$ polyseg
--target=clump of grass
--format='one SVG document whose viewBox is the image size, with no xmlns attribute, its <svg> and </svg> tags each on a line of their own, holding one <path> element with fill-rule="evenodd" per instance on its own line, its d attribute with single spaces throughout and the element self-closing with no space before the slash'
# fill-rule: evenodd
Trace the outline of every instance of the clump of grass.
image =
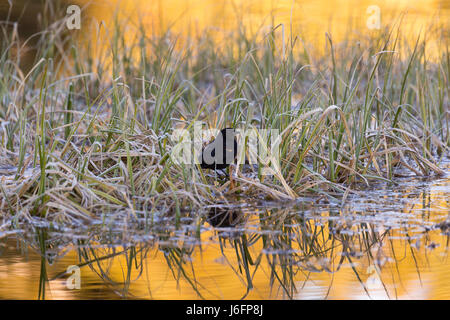
<svg viewBox="0 0 450 320">
<path fill-rule="evenodd" d="M 117 19 L 112 30 L 92 27 L 88 33 L 100 43 L 97 47 L 67 33 L 63 20 L 57 20 L 35 37 L 35 61 L 25 74 L 21 68 L 21 53 L 28 45 L 8 22 L 1 24 L 0 63 L 0 112 L 1 130 L 0 162 L 2 167 L 11 169 L 11 174 L 2 176 L 0 206 L 2 212 L 12 213 L 18 218 L 36 214 L 60 222 L 83 221 L 124 210 L 131 215 L 144 215 L 153 219 L 162 215 L 176 216 L 176 221 L 206 205 L 243 199 L 293 199 L 306 193 L 321 194 L 330 197 L 342 197 L 377 180 L 391 181 L 407 172 L 419 175 L 443 174 L 438 162 L 449 155 L 448 84 L 450 72 L 448 42 L 444 34 L 433 34 L 442 47 L 436 60 L 428 60 L 425 37 L 420 37 L 412 47 L 404 38 L 400 29 L 383 30 L 354 42 L 350 38 L 345 45 L 335 44 L 329 34 L 326 55 L 315 56 L 293 35 L 286 44 L 275 26 L 270 33 L 261 32 L 251 36 L 241 30 L 226 38 L 217 46 L 208 31 L 186 41 L 169 32 L 150 36 L 140 24 L 133 33 L 123 31 L 129 26 Z M 198 167 L 174 163 L 169 155 L 176 144 L 170 137 L 174 129 L 180 127 L 190 128 L 194 121 L 202 121 L 208 127 L 231 127 L 281 130 L 282 136 L 280 147 L 280 164 L 272 176 L 263 176 L 259 169 L 252 175 L 244 174 L 244 164 L 238 168 L 235 188 L 217 184 L 216 176 L 200 171 Z"/>
</svg>

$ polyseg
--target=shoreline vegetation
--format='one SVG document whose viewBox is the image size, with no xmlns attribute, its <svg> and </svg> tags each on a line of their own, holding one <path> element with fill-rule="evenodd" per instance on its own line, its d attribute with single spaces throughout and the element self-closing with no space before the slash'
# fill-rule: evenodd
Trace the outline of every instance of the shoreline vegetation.
<svg viewBox="0 0 450 320">
<path fill-rule="evenodd" d="M 241 28 L 218 44 L 207 31 L 186 41 L 169 32 L 158 35 L 148 34 L 143 25 L 131 26 L 117 20 L 111 29 L 86 23 L 81 30 L 91 38 L 82 40 L 66 27 L 64 19 L 52 20 L 44 15 L 42 31 L 26 39 L 21 38 L 16 25 L 6 21 L 0 22 L 0 132 L 1 136 L 0 163 L 0 213 L 18 220 L 36 216 L 58 223 L 86 223 L 109 214 L 126 211 L 129 216 L 168 216 L 178 225 L 183 216 L 194 216 L 198 210 L 208 206 L 260 201 L 286 201 L 312 195 L 345 201 L 349 194 L 361 192 L 379 181 L 395 183 L 397 177 L 406 175 L 429 176 L 445 174 L 440 164 L 449 157 L 449 85 L 450 65 L 448 28 L 425 29 L 412 46 L 405 38 L 398 24 L 343 43 L 333 43 L 332 35 L 327 34 L 327 46 L 323 57 L 307 51 L 300 36 L 281 37 L 280 26 L 251 36 Z M 280 166 L 273 176 L 263 176 L 257 168 L 237 167 L 234 188 L 230 189 L 230 182 L 196 166 L 177 164 L 171 160 L 170 154 L 176 143 L 169 138 L 175 129 L 192 129 L 191 124 L 201 120 L 206 128 L 277 129 L 281 133 Z M 427 44 L 431 37 L 439 44 L 437 59 L 430 60 Z M 26 70 L 22 68 L 27 50 L 33 53 L 33 62 Z"/>
</svg>

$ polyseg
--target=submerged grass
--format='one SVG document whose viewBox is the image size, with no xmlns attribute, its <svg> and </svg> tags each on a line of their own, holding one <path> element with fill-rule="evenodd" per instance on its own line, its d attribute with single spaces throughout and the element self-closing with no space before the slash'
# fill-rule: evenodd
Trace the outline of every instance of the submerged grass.
<svg viewBox="0 0 450 320">
<path fill-rule="evenodd" d="M 183 39 L 168 32 L 158 35 L 146 33 L 144 26 L 140 24 L 132 34 L 124 29 L 132 27 L 117 19 L 112 29 L 83 26 L 90 39 L 77 38 L 66 29 L 63 19 L 47 24 L 43 31 L 28 40 L 21 39 L 16 26 L 6 21 L 0 24 L 0 111 L 1 131 L 0 164 L 8 173 L 1 177 L 0 211 L 18 219 L 36 215 L 55 222 L 84 223 L 120 211 L 147 217 L 152 222 L 165 216 L 173 217 L 177 227 L 181 218 L 207 205 L 245 199 L 292 199 L 310 192 L 333 198 L 344 197 L 378 180 L 393 181 L 406 170 L 417 175 L 443 174 L 439 163 L 449 152 L 449 91 L 450 59 L 445 28 L 418 38 L 412 48 L 398 27 L 376 31 L 359 40 L 335 44 L 330 34 L 327 54 L 318 56 L 308 51 L 299 38 L 293 36 L 287 42 L 280 38 L 279 26 L 268 33 L 261 31 L 250 37 L 242 28 L 218 44 L 206 30 L 201 36 Z M 281 131 L 280 155 L 281 163 L 272 176 L 262 176 L 262 162 L 250 175 L 241 164 L 237 171 L 235 188 L 218 183 L 215 175 L 201 172 L 197 166 L 176 164 L 169 156 L 176 143 L 170 136 L 176 128 L 191 128 L 194 121 L 202 121 L 207 128 L 239 127 L 245 129 L 277 129 Z M 438 57 L 431 61 L 428 56 L 426 39 L 432 36 L 439 44 Z M 34 62 L 29 70 L 23 71 L 21 58 L 26 50 L 35 50 Z M 245 252 L 241 252 L 242 262 L 248 263 Z"/>
</svg>

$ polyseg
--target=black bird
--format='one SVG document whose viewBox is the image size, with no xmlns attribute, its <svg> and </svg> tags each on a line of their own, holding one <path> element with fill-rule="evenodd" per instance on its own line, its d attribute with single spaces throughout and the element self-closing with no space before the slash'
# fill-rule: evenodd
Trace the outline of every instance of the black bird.
<svg viewBox="0 0 450 320">
<path fill-rule="evenodd" d="M 236 159 L 237 153 L 237 142 L 235 137 L 236 135 L 235 129 L 231 128 L 226 128 L 221 130 L 217 136 L 216 136 L 214 141 L 204 147 L 202 151 L 200 166 L 204 169 L 221 170 L 226 169 Z"/>
</svg>

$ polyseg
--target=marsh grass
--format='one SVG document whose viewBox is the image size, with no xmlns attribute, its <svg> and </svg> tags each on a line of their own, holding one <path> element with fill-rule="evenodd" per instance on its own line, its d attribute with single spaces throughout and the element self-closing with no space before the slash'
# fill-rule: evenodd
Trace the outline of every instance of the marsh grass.
<svg viewBox="0 0 450 320">
<path fill-rule="evenodd" d="M 143 25 L 133 26 L 117 19 L 111 28 L 85 23 L 83 32 L 92 36 L 87 39 L 67 30 L 63 20 L 46 18 L 43 32 L 33 35 L 33 42 L 21 38 L 15 25 L 6 20 L 1 24 L 0 75 L 1 166 L 11 172 L 1 177 L 1 211 L 18 219 L 39 216 L 58 223 L 86 223 L 121 211 L 132 217 L 146 216 L 150 225 L 166 215 L 178 227 L 182 218 L 194 215 L 197 209 L 218 203 L 231 203 L 238 200 L 287 200 L 308 194 L 318 194 L 328 199 L 345 198 L 377 180 L 395 182 L 396 177 L 405 173 L 426 176 L 443 174 L 439 164 L 442 158 L 448 157 L 449 139 L 448 109 L 449 53 L 445 29 L 428 30 L 411 45 L 402 34 L 399 24 L 389 29 L 373 32 L 355 42 L 350 38 L 344 43 L 334 43 L 330 34 L 325 55 L 318 56 L 307 50 L 298 36 L 281 39 L 280 26 L 251 35 L 241 28 L 218 44 L 208 31 L 185 40 L 168 32 L 157 35 L 148 33 Z M 195 166 L 177 164 L 172 161 L 170 153 L 175 144 L 170 137 L 175 128 L 192 128 L 193 121 L 202 121 L 207 128 L 237 127 L 241 128 L 279 129 L 282 135 L 279 166 L 272 176 L 261 176 L 262 162 L 253 174 L 246 173 L 242 164 L 237 171 L 235 188 L 217 182 L 216 176 Z M 440 44 L 437 59 L 428 59 L 427 40 L 432 37 Z M 33 66 L 24 72 L 21 59 L 25 50 L 35 50 Z"/>
</svg>

